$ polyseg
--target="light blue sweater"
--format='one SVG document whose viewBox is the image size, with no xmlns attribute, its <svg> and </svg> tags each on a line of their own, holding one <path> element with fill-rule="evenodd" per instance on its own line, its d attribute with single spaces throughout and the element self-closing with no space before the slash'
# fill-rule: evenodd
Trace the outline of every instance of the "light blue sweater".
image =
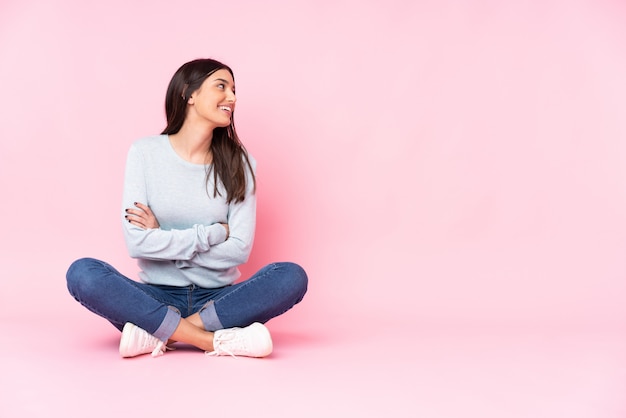
<svg viewBox="0 0 626 418">
<path fill-rule="evenodd" d="M 147 283 L 174 286 L 186 286 L 192 284 L 206 288 L 214 288 L 231 284 L 241 275 L 237 267 L 247 261 L 253 245 L 256 217 L 256 199 L 250 174 L 248 171 L 246 199 L 239 203 L 226 203 L 226 193 L 222 186 L 217 186 L 222 195 L 213 196 L 213 177 L 206 186 L 206 165 L 193 164 L 181 158 L 173 149 L 166 134 L 141 139 L 133 143 L 128 153 L 123 197 L 122 218 L 124 235 L 130 256 L 138 259 L 140 279 Z M 145 230 L 131 224 L 125 218 L 125 209 L 133 207 L 135 201 L 150 206 L 158 221 L 161 228 Z M 228 223 L 231 235 L 226 239 L 226 229 L 219 223 Z M 256 161 L 249 155 L 252 168 L 256 171 Z"/>
</svg>

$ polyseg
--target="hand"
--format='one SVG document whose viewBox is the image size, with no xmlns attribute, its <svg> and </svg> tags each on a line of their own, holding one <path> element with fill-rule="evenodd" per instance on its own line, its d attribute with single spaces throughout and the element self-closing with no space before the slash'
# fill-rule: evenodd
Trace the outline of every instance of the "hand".
<svg viewBox="0 0 626 418">
<path fill-rule="evenodd" d="M 229 235 L 229 228 L 228 224 L 224 223 L 221 223 L 221 224 L 226 230 L 226 239 L 228 239 Z"/>
<path fill-rule="evenodd" d="M 158 221 L 152 211 L 149 207 L 141 203 L 135 202 L 135 208 L 129 208 L 125 210 L 127 214 L 125 217 L 130 223 L 143 229 L 155 229 L 160 227 Z"/>
</svg>

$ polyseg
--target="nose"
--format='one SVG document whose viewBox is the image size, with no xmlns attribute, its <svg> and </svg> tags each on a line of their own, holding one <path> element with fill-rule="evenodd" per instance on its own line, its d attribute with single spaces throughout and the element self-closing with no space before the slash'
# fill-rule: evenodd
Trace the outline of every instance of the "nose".
<svg viewBox="0 0 626 418">
<path fill-rule="evenodd" d="M 233 103 L 237 102 L 236 101 L 236 97 L 235 94 L 232 90 L 228 90 L 227 97 L 227 101 Z"/>
</svg>

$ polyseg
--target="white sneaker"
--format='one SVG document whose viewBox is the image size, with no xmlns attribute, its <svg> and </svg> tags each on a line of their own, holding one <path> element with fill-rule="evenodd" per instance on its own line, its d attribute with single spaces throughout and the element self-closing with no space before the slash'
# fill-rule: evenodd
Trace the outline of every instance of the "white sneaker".
<svg viewBox="0 0 626 418">
<path fill-rule="evenodd" d="M 272 340 L 268 330 L 262 323 L 254 323 L 246 328 L 232 328 L 215 331 L 213 344 L 215 350 L 211 352 L 206 352 L 207 355 L 216 356 L 229 355 L 234 357 L 238 356 L 257 357 L 264 357 L 270 354 L 273 348 Z"/>
<path fill-rule="evenodd" d="M 143 354 L 151 353 L 154 358 L 163 354 L 168 348 L 163 341 L 161 341 L 141 328 L 131 323 L 126 323 L 123 328 L 122 335 L 120 342 L 119 350 L 121 357 L 132 357 Z"/>
</svg>

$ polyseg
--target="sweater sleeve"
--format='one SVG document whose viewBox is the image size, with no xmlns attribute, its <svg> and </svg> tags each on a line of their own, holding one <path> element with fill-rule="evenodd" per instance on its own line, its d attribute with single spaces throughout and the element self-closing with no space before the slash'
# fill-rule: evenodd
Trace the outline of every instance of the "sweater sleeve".
<svg viewBox="0 0 626 418">
<path fill-rule="evenodd" d="M 252 248 L 254 239 L 256 223 L 256 199 L 252 178 L 248 176 L 248 185 L 245 199 L 242 202 L 230 204 L 228 213 L 229 237 L 223 242 L 219 244 L 211 246 L 207 251 L 201 252 L 197 252 L 191 259 L 180 259 L 175 262 L 178 268 L 196 267 L 202 267 L 217 270 L 223 270 L 239 266 L 247 261 L 250 255 Z M 256 162 L 252 160 L 253 170 L 256 166 Z M 225 230 L 220 224 L 219 227 Z"/>
<path fill-rule="evenodd" d="M 226 235 L 225 228 L 219 224 L 209 225 L 195 224 L 191 228 L 183 229 L 164 230 L 159 228 L 145 230 L 128 222 L 125 218 L 125 209 L 133 206 L 135 201 L 150 205 L 149 204 L 145 174 L 144 157 L 139 149 L 133 145 L 130 149 L 128 154 L 125 175 L 122 214 L 122 219 L 125 242 L 130 256 L 134 258 L 142 258 L 156 260 L 190 260 L 198 253 L 208 251 L 211 246 L 224 242 Z"/>
</svg>

